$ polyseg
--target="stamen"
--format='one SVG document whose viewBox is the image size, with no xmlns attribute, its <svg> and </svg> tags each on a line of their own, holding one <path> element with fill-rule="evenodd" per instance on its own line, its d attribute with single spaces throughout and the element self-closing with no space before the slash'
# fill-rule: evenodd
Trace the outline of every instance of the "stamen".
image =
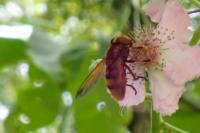
<svg viewBox="0 0 200 133">
<path fill-rule="evenodd" d="M 166 64 L 164 60 L 160 61 L 160 58 L 164 51 L 168 50 L 168 48 L 163 48 L 167 45 L 164 45 L 169 41 L 173 40 L 175 38 L 174 33 L 175 32 L 170 30 L 170 29 L 157 25 L 157 27 L 155 29 L 146 27 L 138 28 L 136 29 L 128 35 L 131 37 L 133 44 L 131 48 L 130 49 L 130 60 L 134 60 L 135 61 L 131 63 L 135 64 L 132 66 L 133 68 L 137 65 L 139 65 L 143 67 L 149 69 L 147 68 L 153 65 L 154 65 L 155 69 L 163 70 L 162 69 L 166 66 Z"/>
</svg>

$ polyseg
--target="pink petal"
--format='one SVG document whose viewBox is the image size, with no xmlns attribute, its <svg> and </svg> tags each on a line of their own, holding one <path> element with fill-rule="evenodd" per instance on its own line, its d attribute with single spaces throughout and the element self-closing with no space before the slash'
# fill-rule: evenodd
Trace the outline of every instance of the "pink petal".
<svg viewBox="0 0 200 133">
<path fill-rule="evenodd" d="M 143 102 L 145 98 L 145 92 L 144 81 L 138 80 L 134 81 L 133 79 L 131 84 L 131 82 L 128 83 L 134 86 L 137 92 L 137 94 L 135 94 L 135 92 L 131 87 L 127 86 L 126 87 L 125 95 L 124 99 L 123 99 L 120 101 L 118 101 L 121 106 L 128 106 L 137 105 Z"/>
<path fill-rule="evenodd" d="M 136 89 L 137 93 L 136 95 L 135 92 L 132 87 L 126 86 L 125 95 L 124 99 L 123 99 L 120 101 L 118 101 L 121 106 L 128 106 L 137 105 L 143 102 L 145 98 L 145 88 L 144 79 L 142 79 L 134 80 L 132 76 L 129 72 L 127 69 L 126 72 L 127 84 L 131 85 Z M 138 73 L 136 74 L 141 75 L 143 71 L 140 70 L 135 67 L 130 66 L 130 67 L 134 73 Z M 136 70 L 133 70 L 134 69 Z"/>
<path fill-rule="evenodd" d="M 161 20 L 159 24 L 159 28 L 166 29 L 168 33 L 165 33 L 171 35 L 172 32 L 174 32 L 173 35 L 175 39 L 173 40 L 176 41 L 178 43 L 182 43 L 188 40 L 191 35 L 191 31 L 187 29 L 190 25 L 190 23 L 188 15 L 183 9 L 176 1 L 177 0 L 169 0 L 171 1 L 167 2 L 165 9 L 162 16 Z"/>
<path fill-rule="evenodd" d="M 170 115 L 175 112 L 178 108 L 178 103 L 179 99 L 181 96 L 184 90 L 184 85 L 177 85 L 172 82 L 166 77 L 165 76 L 161 71 L 157 71 L 153 70 L 155 71 L 149 72 L 150 86 L 152 92 L 153 102 L 153 107 L 155 111 L 159 112 L 163 115 Z"/>
<path fill-rule="evenodd" d="M 190 81 L 200 76 L 200 47 L 198 46 L 191 47 L 187 45 L 181 44 L 183 45 L 173 45 L 165 52 L 167 53 L 166 58 L 166 67 L 163 68 L 164 72 L 168 78 L 176 84 L 182 85 L 189 81 Z"/>
<path fill-rule="evenodd" d="M 165 4 L 164 0 L 150 0 L 144 7 L 144 9 L 143 7 L 145 13 L 150 17 L 152 21 L 158 23 L 161 19 L 165 6 Z"/>
</svg>

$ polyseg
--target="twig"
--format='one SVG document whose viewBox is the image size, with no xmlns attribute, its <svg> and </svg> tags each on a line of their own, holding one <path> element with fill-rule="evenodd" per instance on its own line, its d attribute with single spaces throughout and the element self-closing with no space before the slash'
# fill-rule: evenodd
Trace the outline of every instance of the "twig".
<svg viewBox="0 0 200 133">
<path fill-rule="evenodd" d="M 200 9 L 194 9 L 196 10 L 192 10 L 188 12 L 189 15 L 195 13 L 200 13 Z"/>
</svg>

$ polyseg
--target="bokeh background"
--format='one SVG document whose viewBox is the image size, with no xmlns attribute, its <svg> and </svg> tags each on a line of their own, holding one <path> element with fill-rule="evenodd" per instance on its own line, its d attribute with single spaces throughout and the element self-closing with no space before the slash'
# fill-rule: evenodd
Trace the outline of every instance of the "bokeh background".
<svg viewBox="0 0 200 133">
<path fill-rule="evenodd" d="M 149 133 L 150 127 L 150 110 L 151 102 L 147 100 L 142 104 L 136 107 L 130 108 L 122 108 L 107 94 L 106 89 L 105 81 L 102 76 L 88 94 L 78 100 L 74 96 L 81 83 L 88 74 L 90 64 L 95 60 L 103 57 L 110 44 L 111 38 L 115 35 L 121 33 L 127 34 L 137 26 L 150 24 L 149 18 L 145 16 L 142 10 L 142 6 L 148 1 L 144 0 L 135 0 L 132 2 L 129 0 L 0 0 L 0 133 Z M 186 91 L 180 103 L 180 109 L 170 117 L 163 118 L 170 123 L 178 127 L 186 130 L 192 133 L 200 133 L 200 80 L 198 80 L 188 83 Z M 189 44 L 197 44 L 200 37 L 200 13 L 195 13 L 190 15 L 192 23 L 191 29 L 194 31 L 194 35 Z M 187 12 L 197 8 L 188 0 L 178 0 L 184 7 Z"/>
</svg>

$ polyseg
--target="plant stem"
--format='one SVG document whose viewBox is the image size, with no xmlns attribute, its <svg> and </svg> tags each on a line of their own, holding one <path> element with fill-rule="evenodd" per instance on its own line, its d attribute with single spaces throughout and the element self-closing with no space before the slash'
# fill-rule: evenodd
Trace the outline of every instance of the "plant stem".
<svg viewBox="0 0 200 133">
<path fill-rule="evenodd" d="M 152 95 L 150 93 L 146 93 L 146 98 L 145 96 L 146 100 L 152 100 Z"/>
<path fill-rule="evenodd" d="M 153 111 L 153 105 L 151 105 L 151 115 L 150 120 L 151 118 L 151 124 L 150 133 L 159 133 L 161 129 L 160 126 L 161 124 L 159 118 L 159 114 Z"/>
<path fill-rule="evenodd" d="M 190 2 L 198 8 L 200 9 L 200 2 L 197 0 L 190 0 Z"/>
<path fill-rule="evenodd" d="M 177 133 L 190 133 L 187 131 L 185 131 L 172 125 L 167 122 L 163 120 L 162 116 L 160 114 L 160 119 L 161 127 L 162 127 L 167 130 Z"/>
</svg>

